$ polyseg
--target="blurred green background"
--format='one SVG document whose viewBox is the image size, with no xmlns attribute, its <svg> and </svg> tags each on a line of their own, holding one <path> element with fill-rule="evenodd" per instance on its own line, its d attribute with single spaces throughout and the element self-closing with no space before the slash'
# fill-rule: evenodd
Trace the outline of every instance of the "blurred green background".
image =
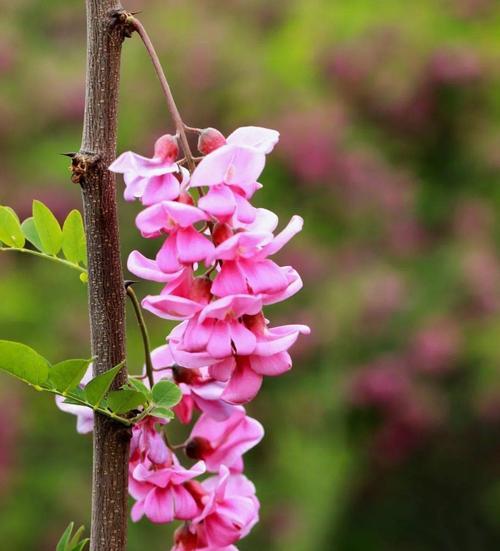
<svg viewBox="0 0 500 551">
<path fill-rule="evenodd" d="M 125 7 L 138 10 L 160 53 L 185 120 L 194 127 L 215 126 L 227 134 L 238 126 L 257 124 L 279 129 L 283 137 L 266 169 L 256 201 L 279 212 L 283 225 L 294 212 L 306 219 L 304 232 L 281 254 L 280 263 L 294 265 L 303 275 L 305 288 L 297 297 L 268 311 L 275 323 L 310 323 L 314 333 L 296 344 L 294 370 L 278 380 L 267 379 L 260 395 L 248 410 L 266 426 L 266 440 L 246 457 L 248 474 L 256 483 L 262 503 L 262 521 L 239 546 L 240 550 L 297 551 L 476 551 L 500 549 L 500 260 L 498 255 L 500 195 L 500 5 L 494 0 L 195 0 L 130 0 Z M 68 161 L 58 153 L 79 149 L 82 119 L 85 43 L 83 1 L 49 0 L 0 0 L 0 203 L 14 207 L 23 218 L 29 215 L 33 197 L 45 201 L 62 219 L 71 208 L 80 208 L 79 188 L 69 181 Z M 89 525 L 91 439 L 75 434 L 75 419 L 59 412 L 50 399 L 0 376 L 0 548 L 10 551 L 50 551 L 69 520 Z M 0 337 L 26 342 L 54 361 L 89 355 L 85 287 L 74 274 L 44 261 L 12 255 L 0 257 Z M 119 150 L 132 149 L 150 156 L 154 139 L 172 128 L 155 75 L 136 36 L 124 44 Z M 130 526 L 130 551 L 170 549 L 171 528 L 142 522 Z M 123 257 L 136 247 L 152 257 L 158 243 L 140 239 L 132 221 L 140 206 L 123 202 L 119 187 Z M 133 371 L 141 370 L 140 338 L 130 315 L 128 352 Z M 171 327 L 148 315 L 153 342 L 159 346 Z M 160 286 L 144 282 L 136 287 L 140 296 L 158 290 Z"/>
</svg>

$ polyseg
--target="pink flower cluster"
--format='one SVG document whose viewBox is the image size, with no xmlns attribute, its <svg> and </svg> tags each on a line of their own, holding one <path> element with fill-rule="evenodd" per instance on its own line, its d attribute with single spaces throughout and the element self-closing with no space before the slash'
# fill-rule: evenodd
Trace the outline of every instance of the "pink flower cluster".
<svg viewBox="0 0 500 551">
<path fill-rule="evenodd" d="M 180 321 L 167 338 L 167 343 L 152 352 L 155 379 L 169 378 L 181 388 L 183 398 L 174 410 L 181 423 L 190 423 L 195 412 L 201 411 L 183 448 L 187 457 L 197 462 L 188 469 L 183 466 L 163 437 L 165 421 L 148 416 L 133 428 L 129 474 L 129 492 L 136 501 L 131 513 L 135 522 L 144 516 L 156 523 L 166 523 L 176 520 L 186 521 L 175 533 L 174 551 L 234 551 L 236 542 L 247 535 L 258 519 L 259 504 L 253 484 L 243 475 L 243 454 L 262 440 L 264 430 L 260 423 L 246 415 L 243 405 L 255 397 L 262 384 L 263 377 L 280 375 L 291 368 L 292 362 L 288 350 L 301 334 L 308 334 L 309 328 L 303 325 L 270 326 L 263 313 L 263 307 L 285 300 L 301 289 L 302 282 L 297 272 L 289 266 L 281 267 L 271 259 L 302 227 L 303 220 L 296 215 L 277 235 L 278 217 L 269 210 L 254 207 L 249 201 L 262 184 L 257 181 L 263 171 L 267 154 L 271 152 L 278 140 L 279 132 L 257 127 L 236 129 L 227 139 L 215 129 L 207 129 L 200 134 L 198 149 L 205 155 L 191 174 L 176 160 L 179 152 L 176 138 L 167 134 L 156 141 L 153 158 L 146 158 L 131 152 L 123 153 L 109 169 L 124 175 L 126 200 L 139 199 L 145 207 L 135 221 L 143 237 L 164 239 L 155 259 L 148 259 L 136 250 L 129 255 L 128 268 L 134 275 L 165 285 L 159 294 L 145 297 L 141 306 L 161 318 Z M 214 474 L 201 481 L 195 480 L 206 472 Z"/>
</svg>

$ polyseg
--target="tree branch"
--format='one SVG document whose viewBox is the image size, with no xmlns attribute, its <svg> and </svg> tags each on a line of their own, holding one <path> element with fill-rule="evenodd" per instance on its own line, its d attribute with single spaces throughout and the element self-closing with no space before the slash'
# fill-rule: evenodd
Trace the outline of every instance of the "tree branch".
<svg viewBox="0 0 500 551">
<path fill-rule="evenodd" d="M 92 354 L 97 359 L 94 363 L 94 375 L 102 374 L 125 359 L 125 295 L 121 265 L 114 175 L 106 169 L 116 156 L 117 105 L 121 48 L 125 32 L 112 13 L 122 10 L 118 0 L 86 0 L 87 16 L 87 70 L 84 126 L 81 148 L 73 177 L 81 185 L 87 238 L 89 286 L 88 293 Z M 127 486 L 130 430 L 114 421 L 96 412 L 94 428 L 91 537 L 90 551 L 124 551 L 126 547 L 127 519 Z M 114 380 L 113 387 L 118 388 L 127 382 L 125 367 Z"/>
</svg>

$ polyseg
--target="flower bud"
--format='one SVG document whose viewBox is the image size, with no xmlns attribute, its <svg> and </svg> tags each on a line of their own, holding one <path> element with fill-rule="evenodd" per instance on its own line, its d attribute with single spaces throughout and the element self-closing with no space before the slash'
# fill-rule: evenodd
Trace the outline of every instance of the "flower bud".
<svg viewBox="0 0 500 551">
<path fill-rule="evenodd" d="M 177 157 L 179 153 L 179 149 L 177 139 L 173 136 L 169 134 L 165 134 L 156 140 L 154 148 L 154 157 L 159 159 L 163 161 L 174 161 Z"/>
<path fill-rule="evenodd" d="M 214 128 L 206 128 L 200 133 L 198 141 L 198 150 L 204 155 L 206 155 L 226 144 L 225 138 L 221 132 Z"/>
<path fill-rule="evenodd" d="M 217 246 L 231 237 L 233 233 L 229 225 L 224 223 L 217 223 L 214 227 L 212 235 L 214 245 Z"/>
<path fill-rule="evenodd" d="M 202 437 L 195 437 L 190 439 L 185 448 L 185 454 L 190 458 L 195 460 L 202 459 L 212 452 L 213 448 L 208 440 Z"/>
<path fill-rule="evenodd" d="M 184 383 L 190 385 L 198 383 L 201 379 L 200 374 L 198 369 L 192 368 L 186 368 L 176 365 L 172 367 L 172 372 L 174 380 L 176 384 Z"/>
</svg>

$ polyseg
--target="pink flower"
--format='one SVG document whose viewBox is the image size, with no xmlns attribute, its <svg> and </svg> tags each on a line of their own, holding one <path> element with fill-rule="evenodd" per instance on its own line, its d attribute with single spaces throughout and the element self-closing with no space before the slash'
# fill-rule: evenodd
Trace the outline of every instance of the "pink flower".
<svg viewBox="0 0 500 551">
<path fill-rule="evenodd" d="M 199 206 L 208 213 L 222 221 L 227 221 L 234 213 L 241 222 L 252 222 L 256 215 L 256 209 L 247 201 L 260 186 L 257 181 L 265 165 L 265 155 L 271 151 L 279 138 L 279 133 L 273 130 L 255 127 L 239 128 L 228 137 L 225 144 L 208 154 L 200 163 L 192 175 L 191 182 L 191 187 L 209 186 L 209 191 L 199 202 Z"/>
<path fill-rule="evenodd" d="M 210 303 L 201 310 L 202 311 L 188 321 L 179 347 L 189 352 L 199 352 L 206 351 L 214 358 L 224 358 L 230 356 L 234 350 L 239 354 L 247 355 L 253 352 L 256 342 L 256 337 L 239 319 L 245 314 L 256 314 L 261 310 L 262 302 L 259 297 L 241 294 L 224 297 Z"/>
<path fill-rule="evenodd" d="M 131 463 L 129 471 L 129 492 L 136 501 L 131 512 L 131 519 L 136 522 L 145 516 L 154 523 L 168 523 L 175 519 L 184 520 L 191 519 L 199 514 L 200 508 L 198 504 L 186 487 L 184 483 L 204 473 L 206 467 L 201 460 L 188 470 L 180 465 L 175 455 L 171 454 L 168 459 L 162 466 L 155 465 L 148 461 Z"/>
<path fill-rule="evenodd" d="M 207 220 L 207 215 L 201 210 L 191 205 L 173 201 L 163 201 L 147 208 L 137 216 L 136 223 L 144 237 L 157 237 L 163 232 L 170 234 L 158 253 L 156 259 L 157 265 L 161 271 L 168 273 L 177 272 L 184 266 L 211 258 L 214 248 L 212 242 L 194 228 L 192 224 Z"/>
<path fill-rule="evenodd" d="M 154 296 L 148 296 L 143 299 L 142 304 L 143 308 L 164 319 L 179 320 L 190 318 L 201 310 L 208 303 L 211 298 L 211 281 L 206 277 L 193 277 L 192 269 L 186 268 L 164 288 L 160 295 Z"/>
<path fill-rule="evenodd" d="M 138 251 L 132 251 L 128 257 L 127 268 L 133 274 L 141 278 L 146 280 L 165 283 L 171 281 L 181 275 L 185 268 L 181 267 L 179 271 L 171 273 L 166 273 L 161 270 L 160 269 L 156 260 L 152 260 L 147 258 Z"/>
<path fill-rule="evenodd" d="M 236 542 L 246 536 L 258 521 L 259 503 L 255 495 L 255 487 L 244 475 L 231 475 L 227 467 L 221 466 L 218 476 L 209 478 L 202 483 L 202 487 L 208 494 L 208 498 L 204 498 L 205 504 L 202 512 L 193 521 L 193 527 L 196 531 L 199 547 L 205 547 L 217 549 L 224 548 Z"/>
<path fill-rule="evenodd" d="M 246 415 L 244 408 L 236 408 L 229 419 L 222 421 L 215 420 L 206 414 L 202 414 L 193 427 L 186 449 L 186 454 L 193 459 L 203 459 L 209 472 L 218 472 L 221 465 L 226 465 L 232 472 L 242 472 L 243 468 L 242 455 L 260 442 L 264 434 L 264 429 L 260 423 Z"/>
<path fill-rule="evenodd" d="M 77 432 L 81 434 L 86 434 L 93 431 L 94 423 L 94 415 L 92 409 L 85 406 L 82 406 L 66 403 L 64 397 L 60 396 L 56 396 L 55 399 L 57 407 L 62 411 L 77 416 Z M 84 387 L 92 378 L 92 365 L 91 363 L 81 381 L 81 386 Z"/>
<path fill-rule="evenodd" d="M 156 425 L 161 424 L 166 424 L 165 420 L 149 416 L 135 425 L 132 430 L 132 437 L 130 447 L 130 461 L 135 462 L 139 461 L 143 462 L 148 460 L 156 464 L 163 464 L 169 460 L 170 456 L 170 452 L 166 445 L 161 433 L 157 430 Z"/>
<path fill-rule="evenodd" d="M 165 377 L 175 382 L 181 390 L 183 395 L 181 402 L 173 408 L 181 423 L 189 423 L 195 408 L 205 413 L 216 420 L 222 421 L 230 416 L 235 407 L 221 400 L 221 396 L 225 390 L 226 384 L 215 380 L 210 376 L 207 367 L 191 369 L 181 367 L 175 364 L 169 345 L 164 345 L 152 351 L 152 360 L 154 368 L 162 370 L 155 373 L 155 378 Z M 167 371 L 163 370 L 170 367 Z"/>
<path fill-rule="evenodd" d="M 224 359 L 218 363 L 212 363 L 208 371 L 215 379 L 227 382 L 227 386 L 222 395 L 222 399 L 230 403 L 239 404 L 245 403 L 253 399 L 258 392 L 262 384 L 263 376 L 278 376 L 292 368 L 291 358 L 287 351 L 295 342 L 300 334 L 310 334 L 310 329 L 304 325 L 291 325 L 272 328 L 267 328 L 261 315 L 246 320 L 247 325 L 252 328 L 252 332 L 256 335 L 256 345 L 253 352 L 249 355 L 234 355 Z"/>
<path fill-rule="evenodd" d="M 132 200 L 139 197 L 145 206 L 165 200 L 172 200 L 177 199 L 180 193 L 179 166 L 174 162 L 178 154 L 178 147 L 175 137 L 165 134 L 156 141 L 154 154 L 153 158 L 147 158 L 129 151 L 121 155 L 110 165 L 109 170 L 123 174 L 126 186 L 124 196 L 126 200 Z"/>
<path fill-rule="evenodd" d="M 277 252 L 297 233 L 302 229 L 303 221 L 301 217 L 294 216 L 286 228 L 274 238 L 268 231 L 249 230 L 237 233 L 228 238 L 216 247 L 213 255 L 213 259 L 224 260 L 222 266 L 213 283 L 212 293 L 217 296 L 251 292 L 256 293 L 279 293 L 288 287 L 289 283 L 286 269 L 281 268 L 266 257 Z"/>
</svg>

